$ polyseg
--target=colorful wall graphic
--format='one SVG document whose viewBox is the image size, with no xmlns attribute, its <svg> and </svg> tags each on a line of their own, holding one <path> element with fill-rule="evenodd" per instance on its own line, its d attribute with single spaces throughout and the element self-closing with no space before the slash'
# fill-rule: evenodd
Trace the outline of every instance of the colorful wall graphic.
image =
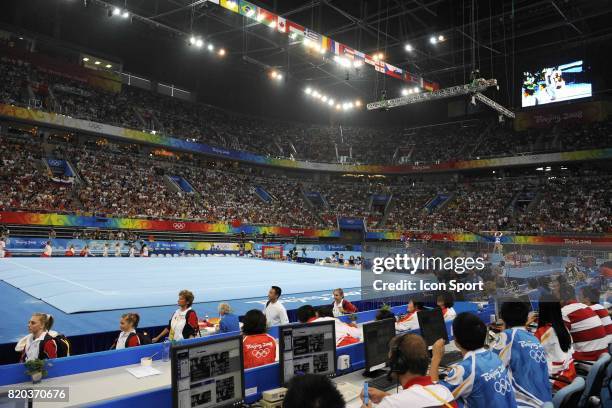
<svg viewBox="0 0 612 408">
<path fill-rule="evenodd" d="M 548 235 L 544 236 L 524 235 L 509 235 L 500 237 L 502 244 L 541 245 L 585 246 L 604 246 L 608 247 L 612 246 L 612 235 L 586 236 L 577 237 L 567 236 L 552 236 Z M 415 239 L 422 240 L 473 243 L 477 242 L 484 243 L 494 243 L 495 240 L 493 236 L 486 236 L 469 233 L 413 233 L 409 235 Z M 402 232 L 395 232 L 388 231 L 384 232 L 368 232 L 366 238 L 372 240 L 400 240 L 403 234 Z"/>
<path fill-rule="evenodd" d="M 272 226 L 234 225 L 223 223 L 212 224 L 171 220 L 152 220 L 121 218 L 110 218 L 57 214 L 50 214 L 19 212 L 0 212 L 0 224 L 35 225 L 108 229 L 129 229 L 147 231 L 169 231 L 199 233 L 217 233 L 236 234 L 243 232 L 248 235 L 265 233 L 270 235 L 287 236 L 296 236 L 312 238 L 337 238 L 341 236 L 340 231 L 323 229 L 307 229 Z M 502 237 L 502 243 L 509 244 L 538 245 L 591 246 L 612 246 L 612 235 L 586 236 L 577 237 L 565 236 L 536 236 L 514 235 Z M 424 240 L 471 243 L 475 242 L 490 243 L 494 242 L 494 238 L 470 233 L 457 234 L 429 233 L 409 233 L 412 238 Z M 383 231 L 385 232 L 367 232 L 366 239 L 371 240 L 401 240 L 402 232 Z"/>
<path fill-rule="evenodd" d="M 235 226 L 225 223 L 212 223 L 189 222 L 170 220 L 154 220 L 123 218 L 111 218 L 88 216 L 19 212 L 0 212 L 0 223 L 24 225 L 41 225 L 71 227 L 111 229 L 122 229 L 160 231 L 169 231 L 199 233 L 217 233 L 236 234 L 243 232 L 248 235 L 265 233 L 270 235 L 287 236 L 296 236 L 317 238 L 330 237 L 340 237 L 340 231 L 320 229 L 307 229 L 272 226 L 265 226 L 243 225 Z"/>
<path fill-rule="evenodd" d="M 215 147 L 204 144 L 189 142 L 176 138 L 77 119 L 62 115 L 8 105 L 0 104 L 0 116 L 30 122 L 79 130 L 117 138 L 129 142 L 138 142 L 156 145 L 171 149 L 180 150 L 257 164 L 275 166 L 303 170 L 350 173 L 393 174 L 402 174 L 457 170 L 462 170 L 546 163 L 606 159 L 612 158 L 612 148 L 587 150 L 571 152 L 530 155 L 479 160 L 459 161 L 435 164 L 411 165 L 345 165 L 329 163 L 318 163 L 271 158 L 247 152 Z"/>
</svg>

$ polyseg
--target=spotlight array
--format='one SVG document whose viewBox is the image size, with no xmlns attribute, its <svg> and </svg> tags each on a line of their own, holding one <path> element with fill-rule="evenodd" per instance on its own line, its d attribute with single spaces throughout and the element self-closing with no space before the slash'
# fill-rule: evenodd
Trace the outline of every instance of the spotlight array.
<svg viewBox="0 0 612 408">
<path fill-rule="evenodd" d="M 435 44 L 446 41 L 446 39 L 444 35 L 437 35 L 439 36 L 432 35 L 429 40 L 431 44 L 435 45 Z"/>
<path fill-rule="evenodd" d="M 420 91 L 419 87 L 415 87 L 413 88 L 405 88 L 401 90 L 401 94 L 402 96 L 406 96 L 412 94 L 416 94 L 420 92 Z"/>
<path fill-rule="evenodd" d="M 193 46 L 199 49 L 203 48 L 205 44 L 204 40 L 200 37 L 199 36 L 191 35 L 188 41 L 188 45 Z M 215 51 L 215 46 L 211 43 L 207 43 L 206 47 L 208 51 L 213 52 Z M 226 55 L 226 49 L 222 48 L 218 50 L 217 54 L 221 57 L 222 57 Z"/>
<path fill-rule="evenodd" d="M 122 10 L 121 8 L 115 7 L 113 8 L 108 10 L 108 16 L 111 17 L 115 16 L 119 17 L 119 16 L 125 19 L 127 19 L 130 15 L 129 11 L 127 10 Z"/>
<path fill-rule="evenodd" d="M 279 81 L 283 79 L 283 74 L 275 70 L 272 70 L 269 75 L 273 79 Z"/>
<path fill-rule="evenodd" d="M 305 94 L 319 101 L 324 104 L 327 104 L 330 108 L 334 108 L 339 111 L 342 110 L 346 111 L 350 110 L 354 108 L 358 108 L 362 106 L 362 102 L 358 99 L 353 101 L 338 102 L 333 98 L 327 95 L 322 94 L 317 90 L 307 86 L 304 90 Z"/>
</svg>

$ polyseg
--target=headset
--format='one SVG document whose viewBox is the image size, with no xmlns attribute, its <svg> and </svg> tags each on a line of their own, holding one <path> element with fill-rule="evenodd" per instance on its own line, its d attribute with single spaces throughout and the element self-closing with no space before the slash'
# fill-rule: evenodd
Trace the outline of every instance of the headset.
<svg viewBox="0 0 612 408">
<path fill-rule="evenodd" d="M 406 335 L 410 333 L 405 333 L 397 340 L 391 349 L 391 353 L 389 359 L 389 368 L 390 366 L 389 376 L 393 373 L 397 373 L 402 374 L 408 371 L 407 366 L 406 358 L 401 350 L 401 346 L 404 340 Z"/>
</svg>

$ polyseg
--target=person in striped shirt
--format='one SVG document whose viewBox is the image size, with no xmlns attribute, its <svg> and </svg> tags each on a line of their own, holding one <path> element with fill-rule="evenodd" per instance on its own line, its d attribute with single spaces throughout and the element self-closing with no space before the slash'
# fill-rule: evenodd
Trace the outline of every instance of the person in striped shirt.
<svg viewBox="0 0 612 408">
<path fill-rule="evenodd" d="M 529 312 L 529 303 L 516 301 L 503 302 L 500 308 L 500 316 L 504 324 L 505 328 L 493 348 L 509 371 L 509 375 L 516 399 L 518 407 L 540 408 L 544 403 L 552 401 L 552 395 L 546 356 L 545 351 L 538 339 L 526 330 Z"/>
<path fill-rule="evenodd" d="M 586 286 L 581 289 L 581 302 L 585 304 L 595 312 L 601 320 L 603 326 L 606 331 L 608 338 L 608 343 L 612 342 L 612 320 L 609 313 L 607 309 L 602 306 L 599 302 L 600 298 L 600 291 L 592 286 Z"/>
<path fill-rule="evenodd" d="M 608 347 L 608 336 L 600 318 L 589 306 L 579 302 L 575 299 L 574 288 L 567 284 L 560 287 L 560 294 L 561 302 L 563 306 L 561 310 L 564 321 L 572 337 L 574 352 L 573 357 L 576 360 L 591 361 L 596 361 L 600 355 L 606 352 Z"/>
<path fill-rule="evenodd" d="M 561 305 L 558 300 L 551 295 L 546 295 L 540 298 L 538 312 L 538 326 L 535 335 L 540 341 L 546 353 L 546 358 L 553 388 L 558 390 L 569 384 L 576 376 L 576 371 L 572 355 L 574 351 L 572 347 L 572 340 L 569 332 L 565 326 L 561 311 Z"/>
</svg>

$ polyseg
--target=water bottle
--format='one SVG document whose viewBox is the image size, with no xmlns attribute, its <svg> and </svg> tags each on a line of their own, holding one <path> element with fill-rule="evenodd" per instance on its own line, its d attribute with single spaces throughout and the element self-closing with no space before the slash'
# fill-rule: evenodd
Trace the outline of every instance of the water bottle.
<svg viewBox="0 0 612 408">
<path fill-rule="evenodd" d="M 166 337 L 163 342 L 162 356 L 162 360 L 163 362 L 167 362 L 169 361 L 170 349 L 171 342 L 169 341 L 168 337 Z"/>
</svg>

